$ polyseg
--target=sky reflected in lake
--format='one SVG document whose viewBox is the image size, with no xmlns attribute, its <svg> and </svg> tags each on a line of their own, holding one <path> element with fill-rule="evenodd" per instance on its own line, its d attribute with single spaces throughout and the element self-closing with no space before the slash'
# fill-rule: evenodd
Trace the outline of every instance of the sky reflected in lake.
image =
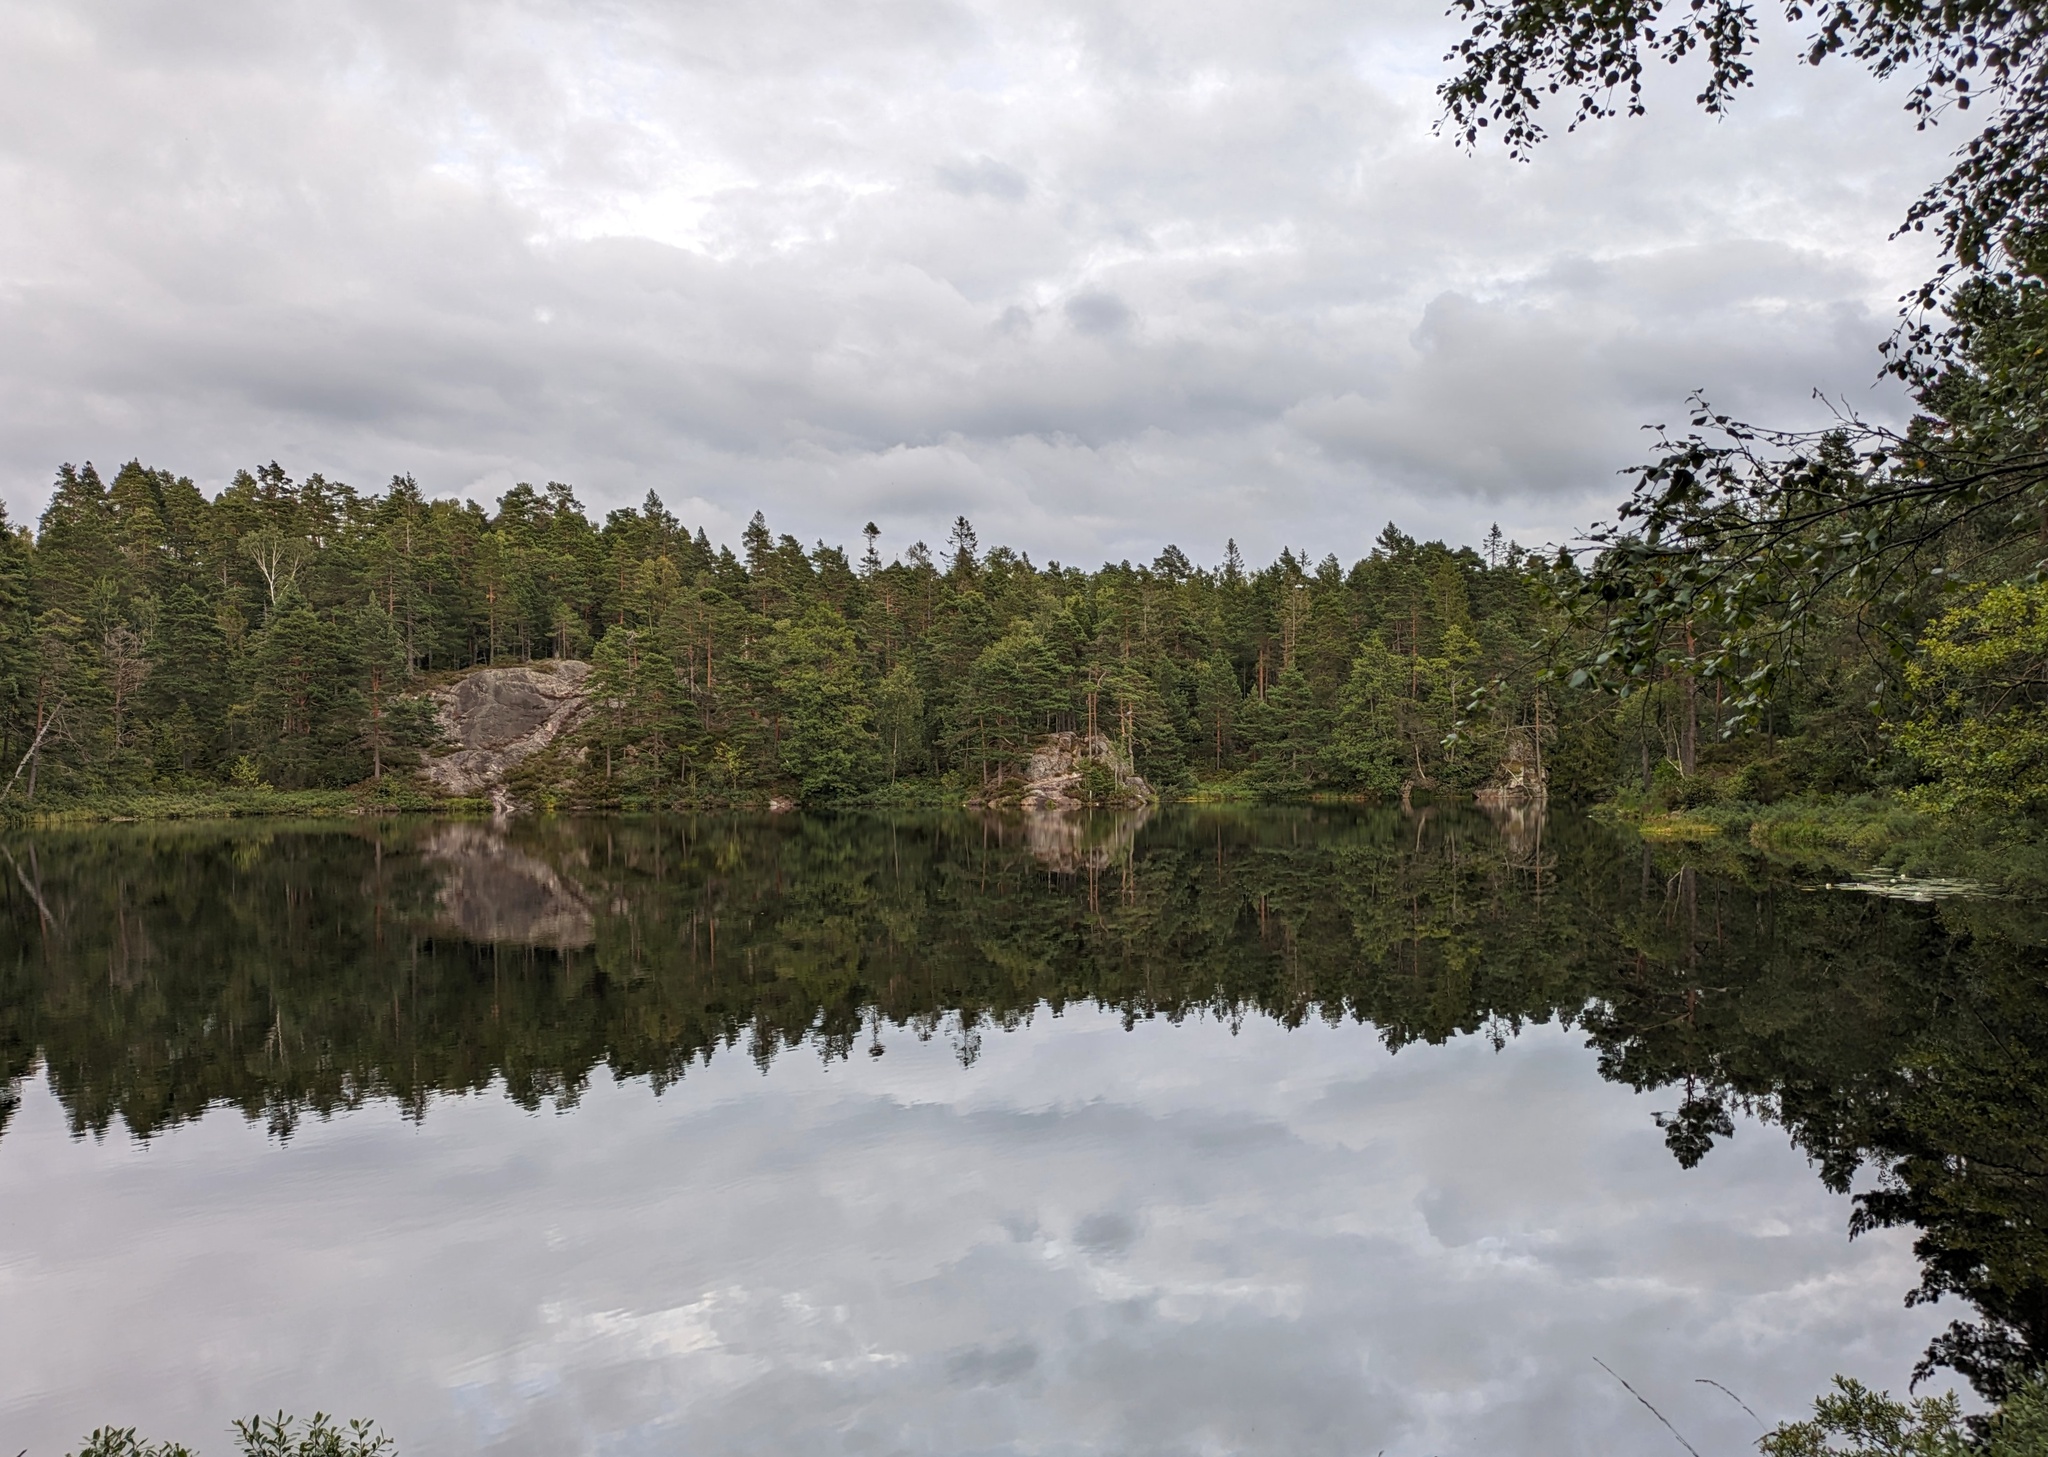
<svg viewBox="0 0 2048 1457">
<path fill-rule="evenodd" d="M 229 1417 L 260 1408 L 374 1414 L 408 1453 L 1390 1453 L 1558 1454 L 1680 1450 L 1596 1357 L 1656 1404 L 1703 1454 L 1746 1452 L 1761 1428 L 1712 1379 L 1772 1422 L 1796 1412 L 1840 1369 L 1896 1384 L 1953 1310 L 1902 1307 L 1917 1274 L 1907 1230 L 1845 1239 L 1849 1199 L 1828 1192 L 1782 1130 L 1745 1121 L 1698 1168 L 1681 1168 L 1652 1118 L 1678 1100 L 1603 1081 L 1584 1032 L 1549 1024 L 1390 1052 L 1372 1025 L 1138 1018 L 1079 1003 L 1012 1028 L 874 1028 L 883 1056 L 785 1053 L 764 1072 L 738 1050 L 716 1055 L 662 1095 L 600 1071 L 573 1109 L 528 1111 L 496 1092 L 435 1096 L 418 1122 L 386 1100 L 299 1126 L 286 1142 L 230 1113 L 182 1124 L 139 1144 L 121 1128 L 81 1141 L 39 1075 L 0 1141 L 1 1429 L 10 1450 L 57 1455 L 105 1420 L 222 1451 Z"/>
</svg>

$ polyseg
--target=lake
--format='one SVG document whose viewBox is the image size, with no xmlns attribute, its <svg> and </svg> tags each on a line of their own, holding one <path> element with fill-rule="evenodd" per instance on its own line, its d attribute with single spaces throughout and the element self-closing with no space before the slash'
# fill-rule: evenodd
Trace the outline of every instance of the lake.
<svg viewBox="0 0 2048 1457">
<path fill-rule="evenodd" d="M 1335 809 L 1192 810 L 1031 823 L 956 815 L 122 826 L 8 838 L 0 958 L 0 1445 L 56 1457 L 104 1421 L 225 1453 L 229 1418 L 278 1408 L 376 1416 L 406 1454 L 877 1453 L 1682 1453 L 1651 1405 L 1704 1457 L 1749 1451 L 1763 1423 L 1798 1415 L 1838 1370 L 1899 1390 L 1932 1340 L 1970 1370 L 2048 1334 L 2042 914 L 2017 903 L 1829 891 L 1788 870 L 1684 868 L 1588 821 Z"/>
</svg>

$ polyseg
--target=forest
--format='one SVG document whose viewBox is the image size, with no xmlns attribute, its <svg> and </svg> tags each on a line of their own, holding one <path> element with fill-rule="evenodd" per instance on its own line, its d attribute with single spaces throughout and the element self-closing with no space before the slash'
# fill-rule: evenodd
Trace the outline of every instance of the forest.
<svg viewBox="0 0 2048 1457">
<path fill-rule="evenodd" d="M 34 806 L 101 794 L 239 783 L 305 790 L 400 780 L 435 735 L 419 691 L 467 668 L 573 657 L 589 661 L 599 712 L 558 758 L 571 804 L 655 804 L 753 801 L 772 791 L 824 803 L 914 791 L 967 793 L 1013 766 L 1044 732 L 1091 729 L 1118 740 L 1151 783 L 1169 792 L 1226 780 L 1258 793 L 1399 793 L 1405 783 L 1469 790 L 1495 768 L 1498 730 L 1539 715 L 1536 644 L 1553 609 L 1524 551 L 1493 536 L 1484 553 L 1413 541 L 1390 526 L 1358 562 L 1294 555 L 1250 569 L 1232 545 L 1207 569 L 1168 544 L 1151 563 L 1081 570 L 980 543 L 963 517 L 940 553 L 916 542 L 885 561 L 871 525 L 861 554 L 775 535 L 757 513 L 735 551 L 676 521 L 657 498 L 593 522 L 568 486 L 515 487 L 492 510 L 426 495 L 407 477 L 370 496 L 315 475 L 296 482 L 275 465 L 242 475 L 211 501 L 189 479 L 131 462 L 105 480 L 91 465 L 63 468 L 35 533 L 9 531 L 0 547 L 0 607 L 8 616 L 0 675 L 0 761 L 26 764 L 14 793 Z M 1472 729 L 1467 705 L 1485 687 L 1484 731 Z"/>
</svg>

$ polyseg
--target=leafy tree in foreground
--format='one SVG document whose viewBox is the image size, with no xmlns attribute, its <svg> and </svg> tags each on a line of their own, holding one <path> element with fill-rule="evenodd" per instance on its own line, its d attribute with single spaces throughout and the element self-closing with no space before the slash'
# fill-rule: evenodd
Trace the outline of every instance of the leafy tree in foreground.
<svg viewBox="0 0 2048 1457">
<path fill-rule="evenodd" d="M 1556 583 L 1577 624 L 1564 639 L 1573 684 L 1618 690 L 1644 707 L 1633 727 L 1647 795 L 1667 758 L 1685 780 L 1698 768 L 1700 734 L 1759 728 L 1768 741 L 1794 716 L 1827 736 L 1800 757 L 1823 766 L 1810 780 L 1866 788 L 1969 767 L 1922 751 L 1904 761 L 1884 743 L 1883 720 L 1930 723 L 1943 709 L 1918 697 L 1940 673 L 1905 674 L 1918 634 L 1950 604 L 1949 592 L 2036 578 L 2048 562 L 2048 114 L 2048 7 L 2011 0 L 1785 0 L 1786 20 L 1810 25 L 1804 59 L 1811 65 L 1836 56 L 1909 83 L 1905 108 L 1923 128 L 1950 113 L 1988 112 L 1946 175 L 1906 211 L 1905 229 L 1934 228 L 1943 250 L 1937 274 L 1918 290 L 1885 367 L 1911 388 L 1921 413 L 1897 431 L 1848 417 L 1829 430 L 1786 433 L 1743 424 L 1695 400 L 1690 431 L 1665 436 L 1613 525 L 1593 532 L 1590 571 L 1561 560 Z M 1440 86 L 1445 125 L 1468 147 L 1489 133 L 1524 158 L 1545 138 L 1545 104 L 1562 106 L 1568 126 L 1643 108 L 1643 79 L 1652 60 L 1704 66 L 1697 104 L 1718 115 L 1750 84 L 1761 20 L 1747 0 L 1453 0 L 1469 31 L 1447 58 L 1458 70 Z M 2001 738 L 1958 699 L 1951 723 Z M 1926 801 L 1958 808 L 1971 795 L 1966 786 Z"/>
<path fill-rule="evenodd" d="M 1808 433 L 1764 431 L 1699 408 L 1690 434 L 1666 438 L 1662 456 L 1634 470 L 1635 484 L 1614 525 L 1591 534 L 1598 555 L 1585 577 L 1563 567 L 1561 585 L 1590 629 L 1575 679 L 1628 690 L 1646 685 L 1675 669 L 1725 692 L 1729 707 L 1753 721 L 1821 660 L 1861 656 L 1880 667 L 1878 690 L 1895 689 L 1915 636 L 1950 594 L 1969 585 L 2033 577 L 2048 559 L 2048 419 L 2048 236 L 2021 240 L 2011 273 L 1969 283 L 1950 302 L 1941 358 L 1909 366 L 1922 412 L 1899 431 L 1851 419 L 1832 429 Z"/>
<path fill-rule="evenodd" d="M 1745 721 L 1754 722 L 1818 656 L 1874 652 L 1879 663 L 1901 661 L 1949 582 L 1994 581 L 2039 570 L 2048 475 L 2042 408 L 2048 377 L 2048 10 L 2005 0 L 1840 0 L 1814 7 L 1790 0 L 1788 19 L 1813 18 L 1808 62 L 1846 54 L 1879 76 L 1914 75 L 1907 108 L 1926 126 L 1945 109 L 1988 100 L 1994 115 L 1966 146 L 1956 169 L 1911 209 L 1909 227 L 1935 220 L 1946 250 L 1941 272 L 1916 299 L 1941 315 L 1910 321 L 1887 366 L 1913 389 L 1922 413 L 1901 431 L 1845 417 L 1836 428 L 1803 434 L 1746 426 L 1695 402 L 1690 432 L 1666 437 L 1661 455 L 1641 468 L 1616 524 L 1592 534 L 1598 556 L 1588 579 L 1567 570 L 1566 586 L 1598 629 L 1581 642 L 1580 677 L 1631 691 L 1678 673 L 1717 688 Z M 1719 113 L 1748 82 L 1758 23 L 1749 4 L 1698 0 L 1687 11 L 1653 0 L 1616 6 L 1579 0 L 1457 0 L 1472 32 L 1450 57 L 1463 69 L 1441 87 L 1447 120 L 1469 144 L 1491 123 L 1516 154 L 1526 154 L 1544 135 L 1538 116 L 1547 97 L 1564 94 L 1576 124 L 1622 108 L 1639 113 L 1645 61 L 1701 56 L 1709 71 L 1698 101 Z M 1885 667 L 1878 688 L 1897 687 L 1896 669 Z"/>
<path fill-rule="evenodd" d="M 1919 656 L 1905 671 L 1918 711 L 1899 733 L 1901 745 L 1928 767 L 1935 779 L 1915 794 L 1921 802 L 1936 810 L 2008 812 L 2048 807 L 2048 584 L 2002 584 L 1945 613 L 1924 633 Z"/>
</svg>

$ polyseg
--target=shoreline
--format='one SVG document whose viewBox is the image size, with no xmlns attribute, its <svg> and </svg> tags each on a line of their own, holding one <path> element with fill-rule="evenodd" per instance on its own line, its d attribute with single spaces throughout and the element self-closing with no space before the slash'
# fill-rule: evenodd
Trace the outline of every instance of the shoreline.
<svg viewBox="0 0 2048 1457">
<path fill-rule="evenodd" d="M 1761 804 L 1738 802 L 1678 809 L 1648 808 L 1625 797 L 1589 805 L 1558 801 L 1555 807 L 1628 831 L 1654 849 L 1694 857 L 1923 874 L 1947 873 L 1963 866 L 2000 883 L 2048 889 L 2048 841 L 2020 823 L 1965 822 L 1921 812 L 1885 795 L 1859 795 Z M 497 810 L 489 796 L 452 797 L 411 788 L 294 790 L 227 786 L 100 796 L 48 806 L 0 805 L 0 828 L 39 829 L 239 819 L 365 819 L 415 815 L 456 821 L 492 819 Z M 522 818 L 680 813 L 782 813 L 798 807 L 781 798 L 751 797 L 660 804 L 628 797 L 608 804 L 575 805 L 549 801 L 521 813 Z M 1371 796 L 1325 794 L 1268 798 L 1199 784 L 1153 800 L 1158 807 L 1241 808 L 1394 805 Z M 1016 805 L 984 805 L 951 785 L 920 784 L 854 800 L 804 807 L 824 811 L 952 810 L 1016 810 Z M 1111 812 L 1131 806 L 1087 805 L 1087 811 Z"/>
</svg>

